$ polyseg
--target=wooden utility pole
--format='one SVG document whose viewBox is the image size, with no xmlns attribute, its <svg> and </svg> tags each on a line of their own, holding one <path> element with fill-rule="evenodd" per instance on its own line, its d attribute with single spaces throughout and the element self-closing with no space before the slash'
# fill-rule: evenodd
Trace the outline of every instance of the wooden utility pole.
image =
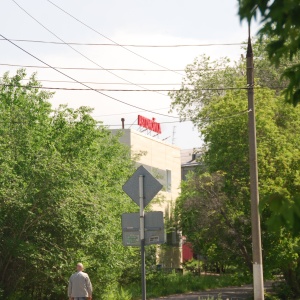
<svg viewBox="0 0 300 300">
<path fill-rule="evenodd" d="M 253 271 L 253 278 L 254 300 L 264 300 L 264 288 L 263 275 L 262 258 L 261 235 L 259 208 L 258 174 L 257 157 L 256 132 L 255 110 L 254 95 L 254 74 L 253 53 L 250 34 L 250 23 L 249 25 L 249 29 L 247 53 L 247 75 L 248 97 L 248 119 L 249 141 L 249 152 L 250 174 L 250 183 L 251 205 L 251 216 L 252 238 L 252 249 Z"/>
</svg>

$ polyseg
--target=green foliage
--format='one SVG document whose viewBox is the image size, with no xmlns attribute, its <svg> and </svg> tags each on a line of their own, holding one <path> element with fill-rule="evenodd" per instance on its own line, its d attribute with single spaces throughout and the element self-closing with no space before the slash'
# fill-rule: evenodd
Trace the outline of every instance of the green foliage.
<svg viewBox="0 0 300 300">
<path fill-rule="evenodd" d="M 275 294 L 278 298 L 274 297 L 274 300 L 280 299 L 281 300 L 288 300 L 297 299 L 299 298 L 295 298 L 295 296 L 289 285 L 288 286 L 285 282 L 281 282 L 273 286 Z"/>
<path fill-rule="evenodd" d="M 300 102 L 300 65 L 299 61 L 300 39 L 300 20 L 299 22 L 300 9 L 299 0 L 259 0 L 238 0 L 239 4 L 239 13 L 241 20 L 245 19 L 249 21 L 253 18 L 261 17 L 261 22 L 264 26 L 260 31 L 260 35 L 270 38 L 267 45 L 268 54 L 271 62 L 278 66 L 283 60 L 288 59 L 292 62 L 289 68 L 288 68 L 281 73 L 283 77 L 288 80 L 288 87 L 285 89 L 286 99 L 295 105 Z M 294 58 L 298 58 L 298 62 L 293 62 Z"/>
<path fill-rule="evenodd" d="M 291 63 L 288 58 L 283 58 L 280 60 L 280 64 L 276 65 L 276 66 L 270 62 L 267 50 L 267 45 L 272 39 L 265 37 L 261 37 L 261 39 L 254 40 L 253 47 L 253 51 L 255 66 L 254 70 L 255 74 L 256 81 L 260 87 L 267 87 L 273 90 L 275 90 L 277 95 L 281 95 L 282 91 L 287 88 L 289 83 L 287 79 L 281 77 L 282 74 L 286 69 L 290 67 Z M 293 63 L 300 63 L 300 56 L 298 55 L 293 59 Z M 246 51 L 246 46 L 243 50 Z"/>
<path fill-rule="evenodd" d="M 212 86 L 219 86 L 222 81 L 233 86 L 245 86 L 245 79 L 240 71 L 245 67 L 243 62 L 237 62 L 237 67 L 231 67 L 226 60 L 209 64 L 206 56 L 195 61 L 193 65 L 187 68 L 187 76 L 180 91 L 171 94 L 173 109 L 177 110 L 183 119 L 191 118 L 198 128 L 205 142 L 202 166 L 198 171 L 190 175 L 187 181 L 182 183 L 182 192 L 177 201 L 176 213 L 184 235 L 191 241 L 196 252 L 218 264 L 229 264 L 238 268 L 247 275 L 252 269 L 249 177 L 247 112 L 247 95 L 245 90 L 209 91 L 201 90 L 209 81 Z M 300 162 L 299 139 L 300 125 L 299 108 L 285 105 L 278 91 L 267 88 L 274 85 L 277 79 L 263 80 L 259 78 L 255 81 L 265 87 L 255 89 L 258 153 L 259 181 L 261 204 L 264 271 L 266 276 L 270 276 L 274 272 L 280 271 L 295 294 L 300 296 L 299 285 L 300 276 L 299 267 L 300 242 L 298 237 L 300 220 L 299 207 L 300 175 Z M 273 69 L 262 55 L 257 74 L 262 74 L 263 67 L 267 65 L 271 71 Z M 193 86 L 191 92 L 185 93 L 189 85 Z M 217 65 L 223 69 L 212 71 Z M 198 73 L 197 68 L 201 69 Z"/>
<path fill-rule="evenodd" d="M 140 248 L 136 247 L 131 250 L 131 256 L 128 255 L 126 265 L 123 269 L 120 277 L 118 280 L 118 284 L 121 286 L 126 286 L 132 284 L 133 282 L 137 283 L 137 282 L 141 283 L 141 269 Z M 156 245 L 150 245 L 152 246 L 147 246 L 145 251 L 146 273 L 151 275 L 152 273 L 156 271 Z"/>
<path fill-rule="evenodd" d="M 195 260 L 196 259 L 192 259 L 188 261 L 182 263 L 183 271 L 185 272 L 189 272 L 193 274 L 201 274 L 201 271 L 203 271 L 204 265 L 203 261 Z"/>
<path fill-rule="evenodd" d="M 24 299 L 24 293 L 32 299 L 59 299 L 66 295 L 66 285 L 76 263 L 80 261 L 84 263 L 95 287 L 95 299 L 101 299 L 102 295 L 118 280 L 123 270 L 127 268 L 127 260 L 134 254 L 131 249 L 122 246 L 120 219 L 122 213 L 133 209 L 132 203 L 122 192 L 122 185 L 132 173 L 133 167 L 130 157 L 129 149 L 119 143 L 117 137 L 113 137 L 109 131 L 102 126 L 98 126 L 90 115 L 91 109 L 84 107 L 74 110 L 65 106 L 53 111 L 48 101 L 53 94 L 32 87 L 40 86 L 33 75 L 25 87 L 21 87 L 21 81 L 26 75 L 24 70 L 20 70 L 12 79 L 6 73 L 1 81 L 5 84 L 0 87 L 0 111 L 2 116 L 0 126 L 0 211 L 0 285 L 3 289 L 5 298 Z"/>
<path fill-rule="evenodd" d="M 265 292 L 264 296 L 265 298 L 263 299 L 268 300 L 279 300 L 284 298 L 280 298 L 276 296 L 278 295 L 273 295 Z"/>
<path fill-rule="evenodd" d="M 116 290 L 110 291 L 105 295 L 104 299 L 107 300 L 131 300 L 132 298 L 132 294 L 131 296 L 130 292 L 126 291 L 122 288 L 118 289 L 120 290 L 114 291 Z"/>
<path fill-rule="evenodd" d="M 209 275 L 195 276 L 191 274 L 186 274 L 184 275 L 176 273 L 166 274 L 161 271 L 147 279 L 147 297 L 159 297 L 177 294 L 192 292 L 202 291 L 210 289 L 244 284 L 245 282 L 237 279 L 237 278 L 229 275 L 225 275 L 217 276 Z M 135 283 L 124 289 L 128 290 L 132 295 L 132 299 L 140 299 L 141 291 L 140 286 Z"/>
</svg>

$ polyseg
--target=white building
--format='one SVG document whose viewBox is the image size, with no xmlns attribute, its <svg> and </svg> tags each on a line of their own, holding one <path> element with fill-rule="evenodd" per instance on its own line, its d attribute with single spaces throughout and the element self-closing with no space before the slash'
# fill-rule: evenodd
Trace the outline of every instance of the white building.
<svg viewBox="0 0 300 300">
<path fill-rule="evenodd" d="M 123 129 L 121 130 L 112 130 L 112 134 L 122 131 L 120 142 L 129 146 L 131 150 L 132 159 L 136 161 L 137 165 L 142 165 L 155 177 L 163 184 L 163 189 L 153 201 L 151 201 L 151 209 L 154 211 L 163 211 L 165 219 L 165 222 L 169 221 L 175 204 L 175 201 L 178 196 L 180 191 L 181 173 L 181 161 L 180 148 L 166 142 L 132 129 Z M 167 236 L 167 244 L 159 248 L 158 264 L 160 264 L 165 268 L 180 268 L 182 260 L 181 257 L 181 250 L 179 238 L 176 232 L 169 229 Z"/>
</svg>

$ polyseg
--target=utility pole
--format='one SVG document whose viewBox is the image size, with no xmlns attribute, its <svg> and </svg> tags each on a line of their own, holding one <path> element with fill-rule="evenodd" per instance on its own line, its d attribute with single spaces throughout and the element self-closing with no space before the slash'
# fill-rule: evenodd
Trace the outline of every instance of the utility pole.
<svg viewBox="0 0 300 300">
<path fill-rule="evenodd" d="M 254 300 L 264 300 L 264 288 L 263 275 L 262 258 L 261 235 L 259 208 L 258 174 L 257 157 L 256 132 L 255 110 L 254 95 L 254 74 L 253 53 L 250 34 L 250 23 L 249 25 L 247 55 L 247 75 L 248 97 L 248 119 L 249 141 L 249 152 L 250 174 L 250 183 L 251 205 L 251 216 L 252 238 L 252 249 L 253 271 L 253 278 Z"/>
</svg>

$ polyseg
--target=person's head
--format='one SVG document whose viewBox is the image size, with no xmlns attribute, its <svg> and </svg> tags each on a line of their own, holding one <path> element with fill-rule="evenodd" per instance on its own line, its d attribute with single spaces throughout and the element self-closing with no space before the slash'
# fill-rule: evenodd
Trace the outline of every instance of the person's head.
<svg viewBox="0 0 300 300">
<path fill-rule="evenodd" d="M 77 271 L 80 272 L 78 271 L 83 271 L 84 268 L 82 263 L 78 263 L 76 267 Z"/>
</svg>

